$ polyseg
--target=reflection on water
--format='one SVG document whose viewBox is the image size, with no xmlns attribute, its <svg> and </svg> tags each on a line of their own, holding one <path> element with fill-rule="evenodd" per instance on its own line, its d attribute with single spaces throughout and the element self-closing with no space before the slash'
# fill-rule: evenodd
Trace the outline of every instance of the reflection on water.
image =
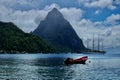
<svg viewBox="0 0 120 80">
<path fill-rule="evenodd" d="M 91 55 L 85 54 L 89 56 L 89 58 L 87 62 L 88 63 L 84 65 L 82 64 L 78 64 L 66 66 L 63 62 L 66 57 L 71 57 L 75 58 L 80 57 L 85 55 L 79 54 L 56 54 L 52 55 L 48 54 L 11 54 L 12 55 L 5 54 L 1 54 L 0 57 L 0 80 L 7 80 L 5 79 L 14 80 L 46 80 L 50 79 L 55 80 L 120 80 L 120 55 L 115 56 L 112 55 L 108 57 L 108 55 Z"/>
</svg>

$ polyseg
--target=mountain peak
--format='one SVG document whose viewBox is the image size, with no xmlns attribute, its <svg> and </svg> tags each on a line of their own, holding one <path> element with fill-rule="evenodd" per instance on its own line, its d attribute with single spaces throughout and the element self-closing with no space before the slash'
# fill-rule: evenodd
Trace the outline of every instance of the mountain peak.
<svg viewBox="0 0 120 80">
<path fill-rule="evenodd" d="M 57 8 L 53 8 L 49 13 L 57 13 L 61 14 L 59 10 Z"/>
<path fill-rule="evenodd" d="M 50 11 L 59 12 L 57 8 L 54 8 Z"/>
<path fill-rule="evenodd" d="M 82 41 L 78 36 L 72 27 L 72 26 L 63 16 L 58 9 L 54 8 L 48 13 L 48 14 L 45 19 L 46 20 L 41 21 L 39 25 L 33 32 L 33 34 L 34 34 L 44 39 L 49 42 L 49 43 L 55 47 L 58 52 L 81 52 L 86 50 L 86 48 L 84 46 Z"/>
<path fill-rule="evenodd" d="M 46 18 L 51 18 L 49 19 L 53 18 L 57 19 L 58 18 L 63 18 L 63 16 L 59 10 L 57 8 L 53 8 L 48 14 Z"/>
</svg>

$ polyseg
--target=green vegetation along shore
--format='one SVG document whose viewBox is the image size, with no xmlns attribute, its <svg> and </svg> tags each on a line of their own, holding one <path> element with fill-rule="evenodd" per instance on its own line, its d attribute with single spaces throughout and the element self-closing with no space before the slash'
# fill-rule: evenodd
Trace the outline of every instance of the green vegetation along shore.
<svg viewBox="0 0 120 80">
<path fill-rule="evenodd" d="M 52 53 L 56 51 L 55 48 L 54 48 L 42 39 L 37 36 L 36 36 L 32 34 L 26 33 L 24 32 L 15 25 L 13 23 L 9 22 L 8 23 L 4 22 L 0 22 L 0 53 L 42 53 L 40 52 L 45 53 Z"/>
</svg>

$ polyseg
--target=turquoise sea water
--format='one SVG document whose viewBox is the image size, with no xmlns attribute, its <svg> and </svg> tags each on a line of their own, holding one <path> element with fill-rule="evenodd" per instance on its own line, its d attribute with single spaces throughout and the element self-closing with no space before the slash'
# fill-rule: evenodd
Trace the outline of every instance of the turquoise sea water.
<svg viewBox="0 0 120 80">
<path fill-rule="evenodd" d="M 113 52 L 109 51 L 105 54 L 76 54 L 78 53 L 71 54 L 67 54 L 63 53 L 59 54 L 0 54 L 0 80 L 7 80 L 5 79 L 14 80 L 120 80 L 120 53 L 119 51 Z M 63 62 L 67 57 L 78 58 L 84 56 L 87 55 L 89 58 L 86 63 L 85 65 L 81 64 L 77 64 L 66 66 Z"/>
</svg>

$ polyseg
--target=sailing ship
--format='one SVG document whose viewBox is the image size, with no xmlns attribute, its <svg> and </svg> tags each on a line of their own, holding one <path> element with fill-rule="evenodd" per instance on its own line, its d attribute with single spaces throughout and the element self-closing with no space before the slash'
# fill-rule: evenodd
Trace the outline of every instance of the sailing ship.
<svg viewBox="0 0 120 80">
<path fill-rule="evenodd" d="M 99 35 L 98 37 L 97 41 L 98 39 L 97 43 L 98 41 L 97 48 L 96 50 L 95 47 L 95 41 L 94 36 L 93 34 L 92 47 L 93 48 L 88 51 L 89 52 L 102 53 L 103 53 L 103 54 L 107 52 L 103 50 L 103 46 L 104 48 L 103 44 L 103 40 L 100 40 Z M 89 40 L 87 38 L 87 47 L 89 50 Z"/>
</svg>

